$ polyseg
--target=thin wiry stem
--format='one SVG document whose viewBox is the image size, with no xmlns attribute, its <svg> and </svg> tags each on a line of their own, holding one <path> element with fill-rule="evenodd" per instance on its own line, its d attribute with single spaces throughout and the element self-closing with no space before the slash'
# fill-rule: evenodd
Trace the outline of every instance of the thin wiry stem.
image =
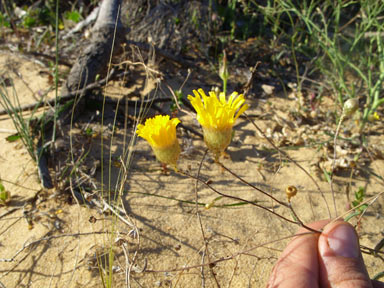
<svg viewBox="0 0 384 288">
<path fill-rule="evenodd" d="M 286 206 L 284 207 L 289 207 L 289 205 L 284 202 L 281 201 L 271 195 L 259 188 L 242 178 L 225 166 L 220 162 L 217 161 L 216 163 L 222 167 L 225 170 L 238 179 L 245 184 L 260 192 L 266 196 L 270 198 L 275 201 L 281 205 Z"/>
<path fill-rule="evenodd" d="M 53 239 L 68 237 L 89 236 L 96 234 L 105 234 L 110 232 L 98 231 L 91 231 L 93 232 L 75 233 L 71 233 L 56 235 L 47 236 L 31 242 L 27 243 L 27 242 L 18 250 L 16 252 L 11 258 L 0 258 L 0 262 L 14 262 L 17 256 L 26 249 L 34 245 L 44 241 L 49 241 Z"/>
<path fill-rule="evenodd" d="M 258 248 L 267 246 L 268 245 L 272 244 L 285 240 L 290 239 L 293 237 L 315 233 L 321 233 L 321 231 L 315 231 L 317 230 L 310 232 L 299 233 L 301 234 L 299 234 L 291 235 L 271 241 L 266 242 L 242 251 L 233 254 L 226 257 L 222 257 L 218 259 L 213 261 L 213 262 L 201 264 L 184 267 L 182 267 L 166 270 L 154 270 L 146 269 L 145 272 L 154 273 L 166 273 L 182 271 L 199 268 L 201 268 L 201 266 L 214 266 L 221 262 L 231 260 L 239 256 L 240 255 L 249 255 L 250 252 Z"/>
<path fill-rule="evenodd" d="M 289 160 L 300 169 L 310 178 L 317 188 L 321 195 L 326 205 L 328 213 L 329 218 L 332 218 L 329 206 L 324 194 L 321 189 L 320 187 L 313 177 L 309 174 L 307 170 L 302 167 L 299 163 L 293 159 L 286 153 L 275 145 L 265 134 L 257 125 L 253 120 L 248 117 L 246 113 L 243 114 L 245 115 L 247 120 L 251 122 L 251 123 L 263 136 L 274 148 L 275 149 L 281 153 Z"/>
<path fill-rule="evenodd" d="M 337 126 L 334 138 L 334 149 L 331 172 L 330 186 L 333 202 L 335 213 L 336 218 L 338 215 L 337 209 L 336 205 L 335 194 L 333 187 L 333 179 L 336 160 L 336 152 L 337 138 L 340 131 L 341 125 L 344 120 L 346 115 L 343 112 L 339 120 L 339 122 Z"/>
<path fill-rule="evenodd" d="M 201 168 L 208 151 L 208 149 L 206 149 L 202 158 L 200 162 L 197 174 L 195 178 L 195 204 L 196 214 L 198 218 L 201 232 L 202 234 L 204 245 L 204 251 L 207 256 L 208 260 L 208 262 L 211 262 L 210 256 L 208 248 L 208 242 L 206 238 L 205 233 L 202 222 L 200 212 L 199 214 L 198 195 L 198 180 L 200 176 Z M 217 287 L 220 287 L 220 285 L 213 270 L 213 266 L 209 266 L 212 275 L 216 283 Z M 202 267 L 202 276 L 204 279 L 204 271 Z M 203 263 L 201 264 L 204 264 L 204 258 L 202 258 Z"/>
<path fill-rule="evenodd" d="M 224 197 L 237 200 L 240 201 L 245 202 L 267 211 L 290 223 L 292 223 L 300 226 L 310 231 L 317 233 L 319 233 L 319 231 L 307 226 L 301 221 L 295 221 L 285 217 L 284 216 L 277 213 L 272 210 L 268 209 L 268 208 L 258 204 L 255 202 L 251 201 L 238 197 L 226 194 L 219 191 L 214 188 L 208 183 L 203 180 L 184 171 L 180 170 L 179 171 L 180 173 L 184 175 L 192 178 L 195 179 L 206 186 L 213 191 L 218 194 Z"/>
</svg>

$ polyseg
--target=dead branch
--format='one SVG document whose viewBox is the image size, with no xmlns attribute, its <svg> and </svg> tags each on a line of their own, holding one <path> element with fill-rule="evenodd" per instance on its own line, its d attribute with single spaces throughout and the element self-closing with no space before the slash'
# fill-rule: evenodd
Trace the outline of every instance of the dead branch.
<svg viewBox="0 0 384 288">
<path fill-rule="evenodd" d="M 57 103 L 63 103 L 74 98 L 77 95 L 81 95 L 94 89 L 100 88 L 106 84 L 108 83 L 108 81 L 114 78 L 118 78 L 126 76 L 129 72 L 124 72 L 120 73 L 115 76 L 114 74 L 114 70 L 112 70 L 109 76 L 104 78 L 104 79 L 88 84 L 87 86 L 82 89 L 72 91 L 65 94 L 62 94 L 58 100 L 57 99 Z M 40 101 L 29 104 L 23 105 L 18 108 L 15 109 L 14 112 L 26 111 L 38 108 L 43 106 L 47 104 L 52 105 L 54 105 L 56 99 L 50 99 L 44 102 Z M 11 112 L 12 113 L 14 111 L 8 111 L 4 109 L 0 111 L 0 115 L 3 115 Z"/>
<path fill-rule="evenodd" d="M 98 75 L 108 75 L 109 65 L 113 54 L 119 50 L 120 44 L 125 36 L 124 30 L 120 20 L 120 12 L 121 0 L 104 0 L 101 5 L 97 19 L 92 30 L 92 36 L 90 44 L 84 49 L 71 69 L 66 82 L 61 91 L 61 95 L 65 95 L 78 90 L 82 90 L 97 79 Z M 75 104 L 64 107 L 57 117 L 44 119 L 44 133 L 40 136 L 36 150 L 39 151 L 37 162 L 40 177 L 43 187 L 49 189 L 54 187 L 48 170 L 46 166 L 48 156 L 46 151 L 49 144 L 53 144 L 56 138 L 56 130 L 59 130 L 62 125 L 72 119 L 79 115 L 84 107 L 82 104 L 86 94 L 78 94 L 78 98 Z M 53 112 L 58 114 L 58 111 Z"/>
</svg>

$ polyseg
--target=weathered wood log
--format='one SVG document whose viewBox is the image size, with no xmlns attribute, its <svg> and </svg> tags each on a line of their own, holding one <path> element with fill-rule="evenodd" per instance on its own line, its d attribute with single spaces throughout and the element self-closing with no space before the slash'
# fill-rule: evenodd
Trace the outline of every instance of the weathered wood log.
<svg viewBox="0 0 384 288">
<path fill-rule="evenodd" d="M 92 37 L 90 43 L 79 56 L 76 62 L 71 69 L 66 82 L 61 91 L 61 95 L 70 95 L 72 91 L 81 90 L 91 83 L 94 83 L 98 75 L 102 77 L 107 74 L 109 62 L 113 53 L 118 51 L 121 43 L 124 39 L 125 32 L 119 16 L 121 0 L 104 0 L 101 5 L 97 19 L 92 30 Z M 51 120 L 45 121 L 44 126 L 44 132 L 40 137 L 36 150 L 40 152 L 37 161 L 40 179 L 43 187 L 49 189 L 54 187 L 47 167 L 48 152 L 47 154 L 46 143 L 53 140 L 54 141 L 56 136 L 53 127 L 59 128 L 71 118 L 73 111 L 77 116 L 84 107 L 82 105 L 86 92 L 78 95 L 77 101 L 74 104 L 76 108 L 70 107 L 61 111 L 57 117 L 56 127 Z"/>
<path fill-rule="evenodd" d="M 91 41 L 78 58 L 76 62 L 71 69 L 66 82 L 61 92 L 62 94 L 66 94 L 71 91 L 81 89 L 91 83 L 95 82 L 96 76 L 98 75 L 102 76 L 106 74 L 107 68 L 113 52 L 117 51 L 120 44 L 124 38 L 124 29 L 119 16 L 119 9 L 121 4 L 121 0 L 104 0 L 101 5 L 98 17 L 93 27 Z"/>
</svg>

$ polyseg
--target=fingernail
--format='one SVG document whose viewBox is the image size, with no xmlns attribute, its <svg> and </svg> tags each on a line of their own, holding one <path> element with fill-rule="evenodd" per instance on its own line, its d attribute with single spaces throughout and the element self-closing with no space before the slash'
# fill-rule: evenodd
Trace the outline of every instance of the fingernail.
<svg viewBox="0 0 384 288">
<path fill-rule="evenodd" d="M 359 258 L 359 248 L 358 239 L 356 233 L 351 225 L 344 224 L 340 224 L 333 229 L 328 234 L 327 238 L 329 247 L 333 251 L 336 256 L 340 256 L 354 258 Z"/>
</svg>

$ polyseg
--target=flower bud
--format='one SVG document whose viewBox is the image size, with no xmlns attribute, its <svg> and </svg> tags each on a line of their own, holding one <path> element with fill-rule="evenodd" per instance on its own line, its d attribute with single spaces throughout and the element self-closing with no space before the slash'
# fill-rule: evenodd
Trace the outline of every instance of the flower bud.
<svg viewBox="0 0 384 288">
<path fill-rule="evenodd" d="M 204 89 L 193 90 L 194 96 L 191 95 L 187 96 L 197 113 L 197 119 L 203 128 L 205 144 L 214 155 L 217 161 L 221 154 L 227 148 L 231 141 L 232 137 L 232 128 L 237 118 L 249 107 L 245 102 L 244 95 L 233 92 L 227 100 L 225 93 L 221 92 L 218 94 L 211 90 L 207 96 L 203 90 Z"/>
<path fill-rule="evenodd" d="M 291 185 L 292 186 L 288 186 L 285 191 L 288 199 L 288 203 L 289 202 L 291 201 L 289 200 L 297 194 L 297 188 L 295 186 Z"/>
<path fill-rule="evenodd" d="M 208 128 L 203 127 L 204 137 L 204 141 L 210 151 L 214 154 L 215 158 L 215 160 L 218 160 L 220 156 L 229 145 L 231 141 L 232 137 L 232 127 L 223 130 L 219 130 Z"/>
<path fill-rule="evenodd" d="M 180 122 L 180 120 L 176 118 L 171 119 L 168 115 L 158 115 L 153 118 L 147 119 L 145 125 L 139 124 L 137 130 L 137 134 L 141 137 L 148 141 L 156 157 L 160 162 L 164 164 L 168 164 L 172 166 L 177 170 L 177 161 L 180 154 L 180 146 L 176 134 L 176 127 Z"/>
<path fill-rule="evenodd" d="M 345 102 L 343 108 L 343 114 L 347 117 L 349 117 L 355 113 L 358 108 L 358 100 L 355 98 L 351 98 L 346 101 Z"/>
</svg>

